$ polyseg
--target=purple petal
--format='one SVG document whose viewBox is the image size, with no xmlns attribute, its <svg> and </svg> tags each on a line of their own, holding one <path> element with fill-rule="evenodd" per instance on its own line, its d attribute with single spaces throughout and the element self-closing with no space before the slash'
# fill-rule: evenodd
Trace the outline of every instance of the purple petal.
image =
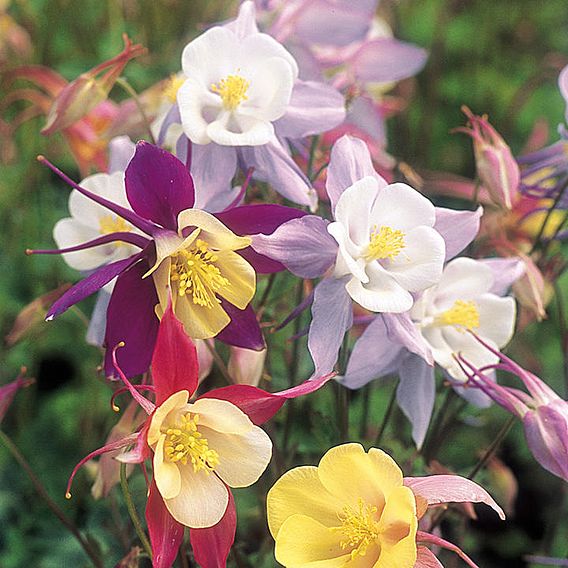
<svg viewBox="0 0 568 568">
<path fill-rule="evenodd" d="M 362 95 L 355 98 L 351 103 L 347 111 L 345 123 L 353 125 L 363 132 L 371 136 L 379 145 L 383 146 L 387 145 L 386 134 L 385 119 L 381 110 L 381 105 L 368 96 Z"/>
<path fill-rule="evenodd" d="M 142 140 L 136 147 L 136 152 L 125 173 L 125 182 L 128 201 L 136 213 L 143 217 L 171 230 L 177 230 L 177 215 L 183 210 L 193 207 L 194 201 L 194 188 L 192 179 L 184 164 L 170 153 Z"/>
<path fill-rule="evenodd" d="M 109 143 L 109 157 L 108 172 L 111 174 L 115 172 L 123 172 L 127 169 L 128 164 L 134 155 L 136 146 L 127 135 L 113 137 Z"/>
<path fill-rule="evenodd" d="M 336 241 L 327 232 L 328 221 L 313 215 L 308 215 L 301 218 L 294 219 L 282 225 L 270 235 L 254 235 L 252 247 L 258 252 L 281 263 L 294 274 L 302 278 L 316 278 L 322 275 L 332 266 L 336 259 L 338 249 Z"/>
<path fill-rule="evenodd" d="M 284 116 L 274 123 L 277 135 L 283 137 L 297 139 L 331 130 L 343 122 L 346 113 L 344 97 L 337 90 L 330 86 L 319 82 L 297 80 L 294 86 L 290 103 Z"/>
<path fill-rule="evenodd" d="M 266 144 L 259 146 L 243 146 L 238 149 L 242 169 L 246 170 L 250 167 L 254 167 L 254 177 L 259 180 L 267 182 L 278 192 L 286 198 L 300 205 L 315 207 L 317 200 L 317 196 L 308 179 L 291 157 L 276 139 Z"/>
<path fill-rule="evenodd" d="M 522 259 L 515 257 L 509 258 L 496 258 L 482 259 L 478 261 L 488 266 L 493 271 L 494 281 L 492 288 L 488 292 L 501 296 L 505 295 L 514 282 L 524 275 L 526 270 L 525 262 Z"/>
<path fill-rule="evenodd" d="M 342 384 L 351 389 L 356 389 L 361 387 L 373 380 L 387 375 L 396 371 L 405 352 L 400 344 L 393 343 L 388 337 L 386 326 L 382 317 L 377 315 L 354 345 L 347 367 L 345 375 L 341 381 Z"/>
<path fill-rule="evenodd" d="M 421 357 L 408 353 L 402 360 L 399 370 L 400 381 L 396 392 L 397 403 L 412 425 L 412 437 L 418 449 L 422 447 L 430 422 L 435 400 L 435 382 L 434 367 L 427 364 Z"/>
<path fill-rule="evenodd" d="M 417 327 L 412 321 L 408 312 L 403 313 L 388 313 L 382 314 L 386 327 L 389 340 L 396 344 L 404 346 L 407 350 L 419 356 L 430 366 L 434 365 L 433 357 L 429 346 L 424 339 Z"/>
<path fill-rule="evenodd" d="M 126 242 L 144 249 L 150 242 L 149 240 L 141 235 L 126 231 L 127 232 L 118 232 L 106 234 L 81 244 L 61 249 L 44 249 L 28 250 L 26 254 L 63 254 L 87 249 L 115 242 Z"/>
<path fill-rule="evenodd" d="M 483 213 L 483 207 L 478 207 L 477 211 L 460 211 L 439 207 L 435 207 L 436 219 L 434 227 L 441 235 L 444 239 L 446 246 L 446 261 L 454 257 L 473 241 L 479 230 L 480 220 Z"/>
<path fill-rule="evenodd" d="M 315 376 L 325 375 L 333 370 L 345 333 L 352 327 L 352 301 L 345 288 L 345 281 L 332 278 L 322 280 L 316 287 L 314 293 L 314 301 L 312 305 L 312 321 L 309 329 L 308 340 L 308 347 L 315 366 Z"/>
<path fill-rule="evenodd" d="M 244 310 L 240 310 L 222 299 L 222 306 L 231 319 L 230 323 L 218 334 L 216 338 L 225 343 L 231 345 L 259 351 L 266 347 L 259 324 L 253 309 L 250 305 Z"/>
<path fill-rule="evenodd" d="M 567 123 L 568 121 L 568 64 L 562 70 L 559 76 L 558 82 L 559 86 L 559 90 L 565 101 L 566 106 L 565 117 Z"/>
<path fill-rule="evenodd" d="M 254 3 L 250 1 L 246 2 L 246 1 L 241 4 L 237 18 L 223 26 L 225 27 L 233 32 L 239 39 L 243 39 L 248 36 L 259 32 L 256 22 L 256 12 Z"/>
<path fill-rule="evenodd" d="M 327 175 L 326 189 L 332 206 L 332 211 L 335 211 L 336 204 L 343 191 L 352 185 L 357 181 L 367 176 L 375 177 L 379 182 L 382 187 L 387 185 L 385 180 L 375 172 L 368 147 L 362 140 L 344 134 L 335 144 L 332 149 Z"/>
<path fill-rule="evenodd" d="M 54 303 L 46 314 L 46 321 L 51 320 L 64 312 L 70 307 L 97 291 L 127 269 L 141 258 L 141 253 L 129 257 L 103 266 L 97 269 L 84 279 L 73 286 Z"/>
<path fill-rule="evenodd" d="M 454 380 L 450 376 L 446 375 L 446 377 L 452 385 L 452 387 L 456 393 L 469 403 L 479 408 L 488 408 L 492 403 L 492 399 L 484 392 L 481 389 L 461 386 Z M 490 376 L 490 373 L 485 373 L 485 376 Z M 493 374 L 492 380 L 495 380 Z"/>
<path fill-rule="evenodd" d="M 148 370 L 151 360 L 156 340 L 159 325 L 159 321 L 153 309 L 159 303 L 152 277 L 142 278 L 148 270 L 148 263 L 144 260 L 136 264 L 126 271 L 118 278 L 113 291 L 107 312 L 107 324 L 105 338 L 106 351 L 105 356 L 105 374 L 110 377 L 116 375 L 112 359 L 112 351 L 122 340 L 126 345 L 117 351 L 117 361 L 124 374 L 129 378 Z"/>
<path fill-rule="evenodd" d="M 411 44 L 400 41 L 393 38 L 380 38 L 365 42 L 351 60 L 352 69 L 358 79 L 364 82 L 387 82 L 396 81 L 413 76 L 421 70 L 427 61 L 427 51 Z"/>
</svg>

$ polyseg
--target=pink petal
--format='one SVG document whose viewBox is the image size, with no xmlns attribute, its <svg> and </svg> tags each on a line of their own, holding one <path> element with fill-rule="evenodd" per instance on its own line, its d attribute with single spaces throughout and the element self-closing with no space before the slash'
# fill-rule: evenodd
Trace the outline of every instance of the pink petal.
<svg viewBox="0 0 568 568">
<path fill-rule="evenodd" d="M 417 546 L 417 558 L 415 563 L 414 568 L 443 568 L 443 566 L 433 553 L 427 548 L 422 546 Z"/>
<path fill-rule="evenodd" d="M 0 387 L 0 423 L 1 423 L 15 396 L 18 390 L 28 386 L 34 382 L 34 379 L 28 378 L 24 378 L 25 369 L 23 369 L 20 375 L 12 382 Z"/>
<path fill-rule="evenodd" d="M 426 543 L 441 547 L 454 552 L 472 568 L 479 568 L 479 566 L 472 561 L 459 547 L 441 538 L 431 534 L 421 531 L 417 531 L 417 543 Z"/>
</svg>

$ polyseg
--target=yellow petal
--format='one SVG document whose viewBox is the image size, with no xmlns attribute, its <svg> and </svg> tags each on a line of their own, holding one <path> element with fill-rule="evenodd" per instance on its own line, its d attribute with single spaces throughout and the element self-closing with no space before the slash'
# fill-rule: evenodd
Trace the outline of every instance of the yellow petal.
<svg viewBox="0 0 568 568">
<path fill-rule="evenodd" d="M 202 436 L 208 440 L 209 448 L 215 450 L 219 456 L 219 463 L 215 468 L 215 472 L 229 487 L 248 487 L 257 481 L 267 467 L 272 455 L 272 442 L 266 433 L 260 428 L 255 426 L 245 434 L 224 434 L 199 425 Z"/>
<path fill-rule="evenodd" d="M 192 299 L 188 296 L 178 297 L 175 293 L 176 301 L 174 307 L 175 314 L 182 323 L 188 336 L 194 339 L 207 339 L 215 336 L 231 322 L 230 318 L 219 303 L 215 302 L 211 307 L 203 306 L 193 303 Z"/>
<path fill-rule="evenodd" d="M 414 519 L 410 528 L 409 535 L 392 547 L 386 547 L 382 548 L 380 556 L 373 568 L 413 568 L 416 562 L 417 556 L 416 533 L 417 529 L 417 520 Z"/>
<path fill-rule="evenodd" d="M 193 226 L 202 230 L 200 238 L 207 242 L 210 247 L 219 250 L 237 250 L 245 248 L 251 244 L 251 237 L 245 237 L 237 236 L 214 216 L 204 211 L 196 209 L 187 209 L 179 213 L 178 218 L 178 225 L 180 234 L 183 229 L 187 227 Z"/>
<path fill-rule="evenodd" d="M 155 450 L 153 462 L 154 472 L 154 478 L 158 489 L 163 499 L 170 499 L 178 496 L 181 490 L 181 476 L 177 465 L 173 463 L 164 460 L 164 444 L 166 436 L 162 434 L 159 439 Z"/>
<path fill-rule="evenodd" d="M 236 406 L 230 402 L 223 400 L 211 398 L 200 398 L 190 405 L 190 412 L 200 414 L 199 425 L 215 430 L 221 433 L 234 434 L 245 434 L 252 430 L 255 426 L 247 415 Z"/>
<path fill-rule="evenodd" d="M 152 446 L 157 442 L 161 435 L 161 428 L 169 413 L 185 406 L 189 399 L 189 392 L 186 390 L 176 392 L 172 395 L 159 406 L 156 409 L 152 416 L 149 429 L 148 428 L 147 440 L 149 445 Z"/>
<path fill-rule="evenodd" d="M 332 531 L 308 516 L 296 514 L 289 517 L 281 526 L 276 540 L 275 553 L 276 560 L 287 568 L 339 568 L 344 566 L 350 558 L 350 554 L 346 554 L 340 545 L 340 534 Z"/>
<path fill-rule="evenodd" d="M 313 466 L 301 466 L 287 472 L 276 482 L 267 495 L 267 507 L 268 523 L 271 534 L 276 539 L 282 525 L 291 515 L 299 514 L 311 517 L 326 527 L 338 526 L 340 522 L 337 515 L 342 512 L 343 503 L 330 494 L 320 481 L 317 468 Z"/>
<path fill-rule="evenodd" d="M 397 464 L 388 454 L 381 450 L 376 448 L 371 448 L 368 453 L 369 460 L 372 462 L 375 471 L 380 472 L 380 485 L 383 493 L 388 499 L 389 493 L 403 484 L 403 475 L 401 470 Z"/>
<path fill-rule="evenodd" d="M 393 490 L 388 497 L 380 520 L 378 526 L 378 530 L 380 534 L 380 541 L 384 550 L 392 547 L 410 535 L 413 526 L 417 520 L 416 503 L 414 495 L 411 489 L 407 487 L 402 486 Z"/>
<path fill-rule="evenodd" d="M 252 299 L 254 295 L 256 287 L 256 275 L 252 266 L 242 257 L 238 254 L 231 251 L 222 251 L 217 254 L 218 258 L 217 265 L 223 277 L 228 279 L 229 285 L 219 290 L 218 294 L 241 310 L 245 309 Z"/>
</svg>

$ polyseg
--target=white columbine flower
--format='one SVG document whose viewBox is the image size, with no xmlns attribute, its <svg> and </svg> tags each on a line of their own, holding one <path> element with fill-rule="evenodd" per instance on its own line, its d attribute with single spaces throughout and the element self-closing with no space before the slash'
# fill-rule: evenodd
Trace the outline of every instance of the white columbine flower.
<svg viewBox="0 0 568 568">
<path fill-rule="evenodd" d="M 374 312 L 403 312 L 412 308 L 413 298 L 411 293 L 423 290 L 438 282 L 441 276 L 445 253 L 445 244 L 441 235 L 433 228 L 435 221 L 435 208 L 431 202 L 411 187 L 402 183 L 383 185 L 375 178 L 368 176 L 356 182 L 341 194 L 335 209 L 335 221 L 328 226 L 328 231 L 338 243 L 339 247 L 334 273 L 335 278 L 349 277 L 345 287 L 350 296 L 363 307 Z"/>
<path fill-rule="evenodd" d="M 512 297 L 501 297 L 491 292 L 494 282 L 493 271 L 482 262 L 463 257 L 448 263 L 438 284 L 425 291 L 415 303 L 410 313 L 412 320 L 416 322 L 424 338 L 431 348 L 434 360 L 456 380 L 467 380 L 453 355 L 459 353 L 477 368 L 497 363 L 498 358 L 475 339 L 467 330 L 472 331 L 497 350 L 507 344 L 513 335 L 515 320 L 515 303 Z"/>
<path fill-rule="evenodd" d="M 255 146 L 268 143 L 274 136 L 273 122 L 284 116 L 289 104 L 294 84 L 298 76 L 298 66 L 289 52 L 271 36 L 263 33 L 252 33 L 243 37 L 231 29 L 216 26 L 210 29 L 186 46 L 182 55 L 182 68 L 187 78 L 177 93 L 177 98 L 184 132 L 191 141 L 197 144 L 214 143 L 231 146 Z"/>
</svg>

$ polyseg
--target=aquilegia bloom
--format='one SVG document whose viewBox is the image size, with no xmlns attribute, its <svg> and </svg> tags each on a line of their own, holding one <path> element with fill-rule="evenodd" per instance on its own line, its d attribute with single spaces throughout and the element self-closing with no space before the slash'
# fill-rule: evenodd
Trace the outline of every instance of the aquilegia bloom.
<svg viewBox="0 0 568 568">
<path fill-rule="evenodd" d="M 456 550 L 472 566 L 476 565 L 458 548 L 440 538 L 418 530 L 418 522 L 430 505 L 451 502 L 483 502 L 493 507 L 503 519 L 503 512 L 486 491 L 473 482 L 458 476 L 437 476 L 404 479 L 401 470 L 391 457 L 381 450 L 372 447 L 367 453 L 360 444 L 352 443 L 331 448 L 322 458 L 318 466 L 303 466 L 290 470 L 280 478 L 268 493 L 267 506 L 269 528 L 276 542 L 275 559 L 287 568 L 314 565 L 323 567 L 378 568 L 414 568 L 440 565 L 431 563 L 435 556 L 423 545 L 428 543 Z"/>
</svg>

